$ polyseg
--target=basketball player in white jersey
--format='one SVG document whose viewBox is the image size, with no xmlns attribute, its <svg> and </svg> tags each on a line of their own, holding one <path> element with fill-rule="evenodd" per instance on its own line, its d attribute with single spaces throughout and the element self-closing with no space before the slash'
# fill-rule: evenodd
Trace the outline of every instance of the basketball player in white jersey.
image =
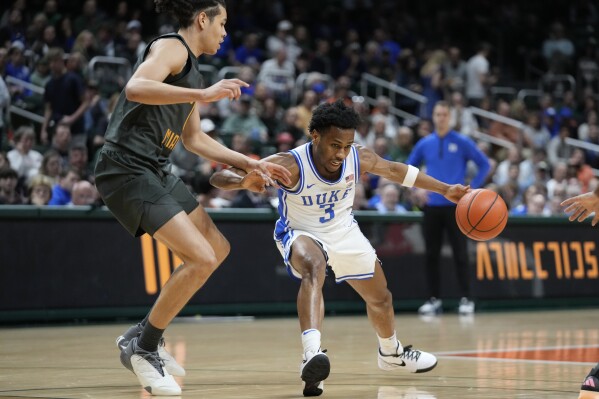
<svg viewBox="0 0 599 399">
<path fill-rule="evenodd" d="M 381 176 L 408 187 L 414 186 L 439 193 L 456 203 L 470 188 L 462 185 L 449 185 L 421 173 L 415 167 L 385 160 L 369 149 L 354 144 L 354 132 L 360 118 L 353 109 L 338 101 L 331 104 L 322 104 L 315 109 L 309 127 L 313 141 L 287 152 L 270 156 L 265 160 L 283 166 L 291 172 L 292 185 L 288 187 L 279 186 L 279 217 L 275 230 L 275 240 L 291 276 L 301 281 L 297 302 L 304 353 L 300 371 L 304 385 L 303 396 L 319 396 L 323 391 L 323 380 L 328 377 L 330 369 L 329 359 L 321 349 L 321 327 L 324 315 L 324 304 L 322 290 L 327 264 L 333 269 L 337 282 L 346 281 L 366 302 L 368 316 L 379 338 L 378 365 L 383 370 L 405 370 L 416 373 L 432 370 L 438 362 L 434 355 L 401 344 L 396 337 L 391 293 L 387 288 L 386 279 L 374 249 L 360 230 L 352 214 L 355 186 L 361 174 L 368 172 Z M 237 169 L 228 169 L 214 174 L 211 179 L 212 185 L 224 189 L 246 189 L 261 192 L 273 181 L 259 172 L 246 173 Z"/>
</svg>

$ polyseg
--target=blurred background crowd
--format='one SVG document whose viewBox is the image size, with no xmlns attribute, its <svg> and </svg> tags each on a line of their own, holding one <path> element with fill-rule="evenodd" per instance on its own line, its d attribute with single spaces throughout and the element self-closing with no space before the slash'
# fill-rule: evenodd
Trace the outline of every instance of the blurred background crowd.
<svg viewBox="0 0 599 399">
<path fill-rule="evenodd" d="M 562 2 L 466 0 L 413 2 L 405 0 L 383 1 L 366 0 L 304 1 L 278 0 L 228 1 L 228 36 L 215 56 L 199 58 L 207 85 L 223 78 L 238 77 L 250 83 L 239 101 L 204 104 L 200 109 L 202 131 L 235 150 L 259 159 L 309 141 L 307 126 L 315 105 L 340 99 L 354 107 L 362 119 L 354 142 L 369 147 L 386 160 L 406 161 L 415 143 L 435 130 L 431 112 L 437 101 L 444 100 L 450 103 L 452 128 L 473 139 L 490 160 L 492 168 L 484 184 L 502 195 L 513 214 L 545 216 L 562 214 L 559 204 L 565 198 L 597 187 L 599 172 L 599 129 L 597 100 L 599 94 L 598 5 L 590 0 Z M 117 98 L 147 42 L 159 34 L 177 31 L 175 22 L 155 13 L 153 1 L 5 0 L 0 7 L 0 204 L 101 205 L 93 184 L 93 164 Z M 222 192 L 207 183 L 212 172 L 224 167 L 186 152 L 179 144 L 172 155 L 173 172 L 182 177 L 205 207 L 275 207 L 276 193 Z M 397 213 L 420 210 L 427 201 L 426 193 L 402 187 L 366 174 L 356 191 L 355 208 Z"/>
</svg>

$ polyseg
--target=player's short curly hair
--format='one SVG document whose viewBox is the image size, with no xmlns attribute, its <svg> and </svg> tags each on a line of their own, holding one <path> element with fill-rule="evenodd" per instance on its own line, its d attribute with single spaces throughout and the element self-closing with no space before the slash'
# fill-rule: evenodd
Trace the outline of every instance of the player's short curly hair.
<svg viewBox="0 0 599 399">
<path fill-rule="evenodd" d="M 225 0 L 154 0 L 157 12 L 165 12 L 174 16 L 177 20 L 181 28 L 185 28 L 190 26 L 198 12 L 204 11 L 211 22 L 214 17 L 220 13 L 220 9 L 219 6 L 226 8 Z"/>
<path fill-rule="evenodd" d="M 330 103 L 324 103 L 320 105 L 314 110 L 309 126 L 309 131 L 311 132 L 315 130 L 322 134 L 326 132 L 331 127 L 335 127 L 343 129 L 356 129 L 360 120 L 359 116 L 353 108 L 344 104 L 342 100 L 337 100 L 336 102 Z"/>
</svg>

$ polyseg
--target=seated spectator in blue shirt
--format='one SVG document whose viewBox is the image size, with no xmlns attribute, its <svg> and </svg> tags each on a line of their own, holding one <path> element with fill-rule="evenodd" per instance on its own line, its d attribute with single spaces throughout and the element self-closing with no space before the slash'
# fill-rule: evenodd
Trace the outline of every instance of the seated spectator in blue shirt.
<svg viewBox="0 0 599 399">
<path fill-rule="evenodd" d="M 62 171 L 59 176 L 58 183 L 53 186 L 52 191 L 52 197 L 48 205 L 68 205 L 71 201 L 71 195 L 73 188 L 74 184 L 78 182 L 80 178 L 79 172 L 75 169 L 71 168 Z"/>
</svg>

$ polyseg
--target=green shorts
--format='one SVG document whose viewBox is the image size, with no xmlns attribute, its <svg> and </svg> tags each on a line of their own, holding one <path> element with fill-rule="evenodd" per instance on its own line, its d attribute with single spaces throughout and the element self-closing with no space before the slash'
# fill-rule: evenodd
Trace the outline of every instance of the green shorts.
<svg viewBox="0 0 599 399">
<path fill-rule="evenodd" d="M 141 166 L 133 155 L 116 150 L 105 148 L 100 151 L 95 171 L 96 186 L 105 204 L 115 217 L 127 230 L 130 234 L 137 237 L 147 233 L 152 235 L 167 222 L 180 212 L 184 211 L 188 214 L 195 210 L 199 204 L 195 198 L 180 179 L 171 173 L 161 170 L 154 172 L 150 169 Z"/>
</svg>

